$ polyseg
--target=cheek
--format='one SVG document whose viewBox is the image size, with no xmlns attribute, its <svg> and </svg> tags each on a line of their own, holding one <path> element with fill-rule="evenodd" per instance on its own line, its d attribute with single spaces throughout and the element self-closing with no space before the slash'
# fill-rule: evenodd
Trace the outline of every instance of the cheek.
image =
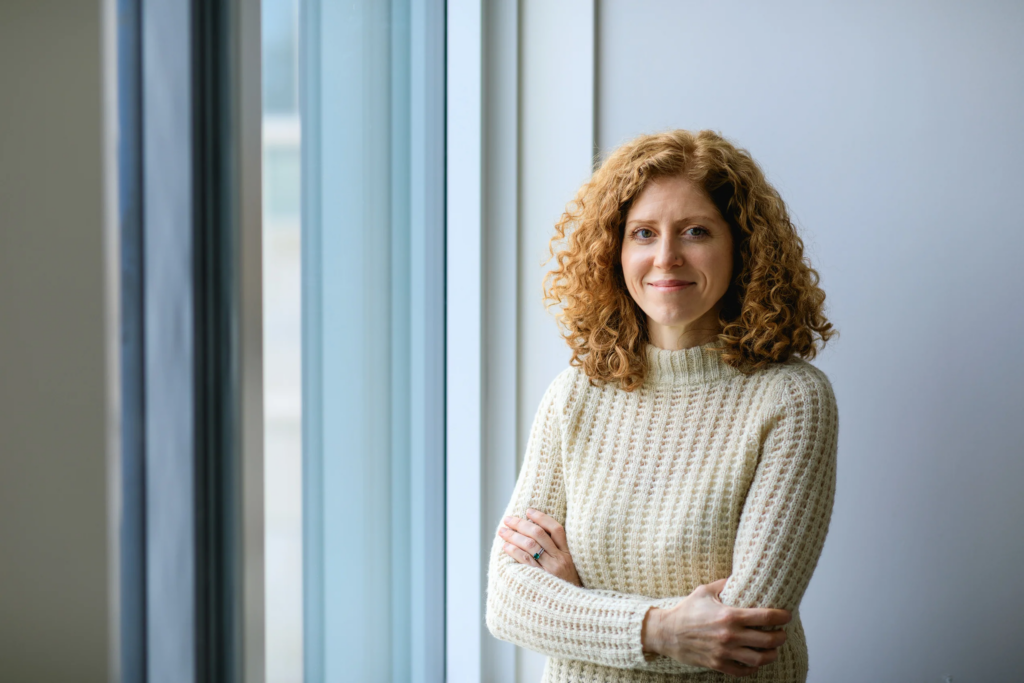
<svg viewBox="0 0 1024 683">
<path fill-rule="evenodd" d="M 621 265 L 625 282 L 631 287 L 641 278 L 643 274 L 642 265 L 636 255 L 629 250 L 624 250 L 621 255 L 620 260 Z"/>
<path fill-rule="evenodd" d="M 710 281 L 723 290 L 727 287 L 732 278 L 733 258 L 731 250 L 719 250 L 715 252 L 708 254 L 705 263 L 705 272 Z"/>
</svg>

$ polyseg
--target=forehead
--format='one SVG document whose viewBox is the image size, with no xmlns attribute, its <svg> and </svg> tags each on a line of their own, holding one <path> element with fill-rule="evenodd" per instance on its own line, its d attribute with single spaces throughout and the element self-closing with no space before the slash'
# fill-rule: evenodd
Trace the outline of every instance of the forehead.
<svg viewBox="0 0 1024 683">
<path fill-rule="evenodd" d="M 684 176 L 673 176 L 656 178 L 649 181 L 641 192 L 632 203 L 627 216 L 627 220 L 643 220 L 661 218 L 681 218 L 699 215 L 705 216 L 718 220 L 722 220 L 720 213 L 710 198 L 702 188 Z"/>
</svg>

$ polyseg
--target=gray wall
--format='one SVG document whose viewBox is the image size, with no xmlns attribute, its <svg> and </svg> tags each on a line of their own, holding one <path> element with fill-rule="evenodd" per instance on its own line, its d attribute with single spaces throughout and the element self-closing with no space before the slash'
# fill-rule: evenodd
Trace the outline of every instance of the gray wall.
<svg viewBox="0 0 1024 683">
<path fill-rule="evenodd" d="M 105 344 L 107 318 L 104 241 L 104 94 L 101 2 L 6 0 L 0 6 L 0 415 L 0 681 L 108 681 L 111 673 L 111 602 L 107 491 L 108 369 Z"/>
<path fill-rule="evenodd" d="M 1024 218 L 1020 206 L 1024 176 L 1024 4 L 1008 2 L 668 2 L 603 0 L 598 11 L 597 136 L 602 152 L 639 133 L 675 127 L 716 129 L 748 150 L 763 166 L 791 208 L 828 297 L 828 313 L 842 334 L 816 362 L 832 379 L 840 410 L 839 476 L 835 511 L 825 550 L 801 609 L 808 636 L 812 681 L 1019 681 L 1019 642 L 1024 635 L 1024 596 L 1019 577 L 1024 558 L 1024 419 L 1024 359 L 1021 354 L 1024 331 Z"/>
</svg>

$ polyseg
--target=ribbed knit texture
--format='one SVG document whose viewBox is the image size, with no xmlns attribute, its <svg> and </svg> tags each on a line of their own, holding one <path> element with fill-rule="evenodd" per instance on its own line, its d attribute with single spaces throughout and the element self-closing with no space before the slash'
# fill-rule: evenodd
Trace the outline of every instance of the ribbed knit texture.
<svg viewBox="0 0 1024 683">
<path fill-rule="evenodd" d="M 642 388 L 630 393 L 611 385 L 592 387 L 583 371 L 570 366 L 555 377 L 543 397 L 532 427 L 521 472 L 505 514 L 524 518 L 528 506 L 543 511 L 563 524 L 582 588 L 538 568 L 518 563 L 503 551 L 504 541 L 495 533 L 488 569 L 486 624 L 494 636 L 548 656 L 543 683 L 734 681 L 735 677 L 642 652 L 641 625 L 650 606 L 669 608 L 702 584 L 729 577 L 719 599 L 731 606 L 784 608 L 794 612 L 777 659 L 743 680 L 779 683 L 805 682 L 809 661 L 798 607 L 824 545 L 834 501 L 838 418 L 834 394 L 825 374 L 798 357 L 745 376 L 725 363 L 707 344 L 674 352 L 647 345 L 651 370 Z"/>
</svg>

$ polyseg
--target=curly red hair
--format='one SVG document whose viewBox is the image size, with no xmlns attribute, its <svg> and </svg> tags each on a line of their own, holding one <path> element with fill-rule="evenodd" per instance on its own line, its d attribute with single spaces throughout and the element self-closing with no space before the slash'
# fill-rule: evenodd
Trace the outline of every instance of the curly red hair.
<svg viewBox="0 0 1024 683">
<path fill-rule="evenodd" d="M 558 265 L 544 277 L 545 306 L 564 304 L 558 318 L 572 353 L 571 365 L 581 367 L 593 382 L 615 382 L 629 392 L 641 386 L 648 372 L 645 347 L 649 340 L 646 316 L 626 289 L 620 258 L 626 217 L 633 202 L 652 179 L 683 175 L 703 189 L 730 226 L 734 247 L 734 277 L 723 299 L 719 320 L 722 330 L 716 348 L 724 362 L 747 373 L 796 355 L 809 360 L 837 332 L 823 314 L 824 296 L 817 273 L 804 256 L 804 246 L 791 221 L 784 202 L 750 154 L 713 131 L 675 130 L 638 137 L 613 151 L 578 192 L 559 220 L 548 250 Z M 567 243 L 556 252 L 556 243 Z"/>
</svg>

